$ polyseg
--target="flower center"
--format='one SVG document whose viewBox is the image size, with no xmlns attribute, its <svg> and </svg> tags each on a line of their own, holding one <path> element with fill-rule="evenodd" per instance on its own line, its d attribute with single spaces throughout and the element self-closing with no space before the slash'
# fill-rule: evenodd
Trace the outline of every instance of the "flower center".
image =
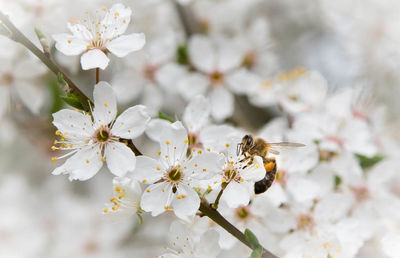
<svg viewBox="0 0 400 258">
<path fill-rule="evenodd" d="M 167 181 L 178 182 L 183 178 L 183 174 L 180 169 L 179 167 L 172 167 L 167 174 Z"/>
<path fill-rule="evenodd" d="M 6 85 L 10 85 L 13 81 L 14 79 L 12 74 L 10 73 L 6 73 L 2 75 L 1 78 L 1 84 Z"/>
<path fill-rule="evenodd" d="M 146 65 L 143 70 L 143 74 L 146 79 L 153 82 L 155 81 L 155 73 L 157 69 L 155 66 L 151 65 Z"/>
<path fill-rule="evenodd" d="M 224 74 L 218 71 L 215 71 L 209 74 L 209 78 L 211 82 L 211 84 L 215 85 L 218 84 L 222 84 L 224 80 Z"/>
<path fill-rule="evenodd" d="M 244 207 L 240 207 L 236 209 L 236 213 L 237 217 L 244 220 L 245 219 L 249 216 L 249 212 L 246 207 L 242 206 Z"/>
<path fill-rule="evenodd" d="M 95 141 L 102 143 L 104 143 L 108 142 L 111 138 L 111 133 L 109 128 L 107 127 L 101 126 L 95 133 L 94 135 Z"/>
<path fill-rule="evenodd" d="M 370 198 L 370 194 L 368 188 L 364 186 L 359 186 L 361 187 L 352 187 L 352 190 L 357 200 L 361 202 L 366 200 Z"/>
<path fill-rule="evenodd" d="M 297 222 L 298 228 L 298 229 L 302 230 L 311 229 L 314 225 L 314 221 L 312 217 L 306 214 L 301 214 L 298 218 Z"/>
<path fill-rule="evenodd" d="M 249 68 L 248 69 L 253 67 L 255 63 L 255 56 L 253 52 L 248 52 L 244 57 L 242 62 L 242 66 L 247 67 L 245 68 Z"/>
</svg>

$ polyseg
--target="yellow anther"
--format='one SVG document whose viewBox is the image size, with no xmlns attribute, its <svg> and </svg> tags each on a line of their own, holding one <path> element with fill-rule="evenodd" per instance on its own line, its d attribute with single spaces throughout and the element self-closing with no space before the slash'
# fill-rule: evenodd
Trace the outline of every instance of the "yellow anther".
<svg viewBox="0 0 400 258">
<path fill-rule="evenodd" d="M 227 143 L 224 145 L 227 147 L 231 146 Z"/>
<path fill-rule="evenodd" d="M 161 155 L 161 151 L 160 152 L 159 150 L 158 155 Z"/>
<path fill-rule="evenodd" d="M 56 135 L 60 135 L 61 133 L 58 129 L 55 133 Z"/>
<path fill-rule="evenodd" d="M 89 163 L 89 161 L 90 160 L 86 159 L 86 163 Z"/>
<path fill-rule="evenodd" d="M 163 190 L 162 188 L 162 192 L 165 192 L 164 188 Z"/>
<path fill-rule="evenodd" d="M 168 145 L 171 143 L 167 140 L 165 143 Z"/>
<path fill-rule="evenodd" d="M 131 131 L 132 130 L 128 129 L 128 133 L 131 133 Z"/>
<path fill-rule="evenodd" d="M 201 191 L 201 187 L 197 187 L 196 189 L 200 192 Z"/>
<path fill-rule="evenodd" d="M 203 152 L 200 150 L 198 150 L 197 153 L 200 154 Z"/>
<path fill-rule="evenodd" d="M 115 190 L 118 194 L 121 190 L 122 189 L 118 186 L 117 187 L 116 185 Z"/>
<path fill-rule="evenodd" d="M 144 179 L 143 178 L 142 183 L 146 183 L 147 181 L 148 180 Z"/>
<path fill-rule="evenodd" d="M 210 148 L 207 148 L 207 151 L 211 151 Z"/>
<path fill-rule="evenodd" d="M 114 211 L 116 211 L 118 208 L 119 207 L 113 206 L 112 209 Z"/>
<path fill-rule="evenodd" d="M 71 40 L 67 40 L 68 43 L 70 44 L 72 41 Z"/>
<path fill-rule="evenodd" d="M 156 170 L 160 171 L 158 170 L 162 169 L 158 166 L 156 168 Z"/>
<path fill-rule="evenodd" d="M 114 14 L 115 17 L 118 17 L 119 15 L 118 11 L 117 13 L 116 11 Z"/>
<path fill-rule="evenodd" d="M 101 157 L 101 161 L 104 162 L 105 162 L 105 158 L 103 157 Z"/>
<path fill-rule="evenodd" d="M 168 155 L 165 155 L 165 158 L 168 158 Z"/>
<path fill-rule="evenodd" d="M 57 148 L 55 146 L 52 146 L 51 148 L 54 152 Z"/>
<path fill-rule="evenodd" d="M 221 180 L 222 183 L 226 182 L 226 180 L 227 179 L 223 178 Z"/>
<path fill-rule="evenodd" d="M 210 185 L 208 185 L 207 190 L 210 191 L 212 189 Z"/>
<path fill-rule="evenodd" d="M 206 169 L 204 168 L 201 170 L 204 172 L 206 172 Z"/>
<path fill-rule="evenodd" d="M 51 160 L 53 162 L 57 161 L 59 159 L 56 157 L 52 157 Z"/>
<path fill-rule="evenodd" d="M 105 213 L 109 212 L 108 211 L 108 209 L 106 208 L 102 211 Z"/>
<path fill-rule="evenodd" d="M 167 210 L 169 209 L 169 206 L 164 206 L 164 209 Z"/>
<path fill-rule="evenodd" d="M 151 191 L 148 189 L 145 191 L 148 193 Z"/>
<path fill-rule="evenodd" d="M 58 144 L 58 141 L 56 140 L 54 140 L 53 144 Z"/>
<path fill-rule="evenodd" d="M 193 165 L 196 167 L 199 165 L 196 163 Z"/>
<path fill-rule="evenodd" d="M 106 7 L 102 7 L 101 9 L 102 11 L 106 11 L 108 9 Z"/>
<path fill-rule="evenodd" d="M 185 139 L 184 142 L 187 143 L 188 143 L 188 139 Z"/>
<path fill-rule="evenodd" d="M 110 202 L 114 202 L 116 199 L 117 198 L 114 197 L 110 198 Z"/>
<path fill-rule="evenodd" d="M 245 180 L 242 178 L 240 178 L 240 182 L 243 182 Z"/>
<path fill-rule="evenodd" d="M 256 166 L 254 167 L 259 168 L 259 165 L 257 164 L 254 165 Z"/>
<path fill-rule="evenodd" d="M 107 107 L 110 105 L 106 102 L 105 104 L 104 102 L 104 106 Z"/>
<path fill-rule="evenodd" d="M 125 23 L 126 23 L 126 20 L 124 18 L 122 22 Z"/>
</svg>

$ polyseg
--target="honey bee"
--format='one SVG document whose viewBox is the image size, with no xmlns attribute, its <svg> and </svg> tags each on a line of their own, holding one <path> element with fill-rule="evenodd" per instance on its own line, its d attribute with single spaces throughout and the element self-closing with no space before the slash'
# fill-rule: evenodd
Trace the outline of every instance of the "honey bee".
<svg viewBox="0 0 400 258">
<path fill-rule="evenodd" d="M 260 156 L 263 160 L 264 167 L 266 171 L 265 177 L 261 180 L 255 183 L 254 188 L 255 194 L 260 194 L 265 192 L 272 184 L 275 178 L 276 173 L 277 169 L 276 161 L 274 157 L 268 157 L 269 152 L 278 156 L 280 152 L 276 149 L 285 148 L 300 147 L 304 147 L 304 144 L 287 142 L 272 143 L 268 143 L 261 138 L 254 138 L 250 135 L 245 135 L 242 139 L 241 143 L 238 144 L 237 148 L 237 152 L 238 156 L 241 152 L 245 156 L 243 161 L 250 160 L 248 164 L 252 163 L 254 156 Z"/>
</svg>

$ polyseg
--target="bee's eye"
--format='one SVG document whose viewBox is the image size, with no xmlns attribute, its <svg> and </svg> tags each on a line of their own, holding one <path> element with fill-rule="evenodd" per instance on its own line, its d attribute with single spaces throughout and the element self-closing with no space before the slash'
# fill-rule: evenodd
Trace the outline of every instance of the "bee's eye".
<svg viewBox="0 0 400 258">
<path fill-rule="evenodd" d="M 252 137 L 251 136 L 247 136 L 246 143 L 247 145 L 251 145 L 253 141 Z"/>
</svg>

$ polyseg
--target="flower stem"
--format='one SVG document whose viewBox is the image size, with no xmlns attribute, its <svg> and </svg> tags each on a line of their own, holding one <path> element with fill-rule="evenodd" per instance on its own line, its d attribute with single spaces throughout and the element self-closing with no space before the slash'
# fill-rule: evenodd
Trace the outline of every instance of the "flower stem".
<svg viewBox="0 0 400 258">
<path fill-rule="evenodd" d="M 224 189 L 221 189 L 217 196 L 217 197 L 212 205 L 212 208 L 216 210 L 218 209 L 219 201 L 223 193 Z"/>
<path fill-rule="evenodd" d="M 184 6 L 179 3 L 176 0 L 174 4 L 177 12 L 186 36 L 188 39 L 192 34 L 199 33 L 199 25 L 195 19 L 195 17 L 192 11 L 188 6 Z"/>
<path fill-rule="evenodd" d="M 216 210 L 212 208 L 208 202 L 204 199 L 202 199 L 200 204 L 199 211 L 203 213 L 204 215 L 208 217 L 217 224 L 219 225 L 248 247 L 251 248 L 250 244 L 246 239 L 243 233 L 228 221 Z M 277 256 L 276 256 L 267 250 L 263 248 L 263 251 L 262 258 L 277 258 Z"/>
<path fill-rule="evenodd" d="M 99 76 L 100 72 L 99 68 L 96 68 L 96 84 L 99 83 Z"/>
<path fill-rule="evenodd" d="M 0 20 L 7 28 L 11 33 L 10 38 L 15 41 L 23 45 L 45 64 L 53 73 L 57 75 L 61 74 L 63 78 L 69 87 L 69 92 L 75 95 L 79 100 L 86 111 L 90 111 L 88 101 L 89 99 L 63 71 L 47 56 L 39 49 L 18 29 L 14 25 L 4 13 L 0 11 Z"/>
</svg>

